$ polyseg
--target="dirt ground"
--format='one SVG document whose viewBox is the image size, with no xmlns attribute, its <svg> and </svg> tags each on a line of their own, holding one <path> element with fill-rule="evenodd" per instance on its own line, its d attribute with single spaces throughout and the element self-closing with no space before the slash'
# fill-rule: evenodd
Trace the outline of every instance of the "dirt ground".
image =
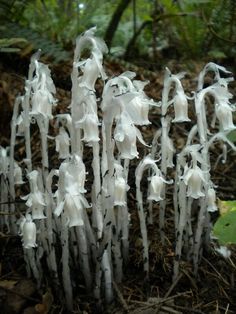
<svg viewBox="0 0 236 314">
<path fill-rule="evenodd" d="M 174 258 L 172 229 L 173 225 L 171 198 L 171 190 L 170 193 L 167 214 L 166 235 L 170 235 L 165 248 L 161 245 L 157 228 L 158 216 L 155 212 L 158 208 L 154 207 L 154 223 L 148 230 L 150 242 L 150 267 L 151 271 L 149 283 L 146 281 L 143 273 L 142 256 L 139 242 L 140 236 L 138 216 L 135 210 L 135 198 L 132 186 L 133 182 L 129 182 L 131 188 L 129 196 L 129 205 L 131 209 L 131 216 L 132 226 L 130 232 L 130 259 L 124 270 L 124 280 L 119 286 L 114 283 L 115 301 L 109 306 L 98 307 L 91 296 L 87 294 L 82 283 L 75 293 L 75 309 L 73 313 L 131 313 L 135 314 L 168 313 L 178 314 L 185 313 L 218 313 L 236 313 L 236 247 L 231 245 L 232 254 L 230 259 L 224 259 L 212 250 L 204 253 L 197 277 L 193 275 L 191 266 L 186 262 L 182 262 L 180 275 L 173 283 L 172 278 L 172 267 Z M 50 277 L 46 278 L 42 287 L 37 288 L 33 279 L 27 278 L 20 238 L 1 232 L 0 237 L 0 309 L 0 313 L 7 314 L 66 313 L 65 306 L 62 295 L 62 287 L 54 287 Z M 0 143 L 4 147 L 8 145 L 10 136 L 10 124 L 14 100 L 16 96 L 23 92 L 29 59 L 22 59 L 13 55 L 2 55 L 0 59 Z M 222 151 L 220 145 L 215 145 L 211 152 L 212 169 L 211 173 L 213 182 L 218 186 L 217 191 L 218 198 L 222 200 L 236 200 L 236 152 L 229 152 L 226 166 L 217 160 Z M 130 69 L 127 64 L 110 59 L 105 61 L 106 72 L 111 76 L 119 74 L 126 70 L 136 71 L 138 79 L 151 81 L 146 88 L 146 93 L 156 101 L 160 101 L 163 82 L 163 65 L 155 72 L 146 67 L 134 66 Z M 65 111 L 70 103 L 70 91 L 71 85 L 70 78 L 71 64 L 52 65 L 52 74 L 57 90 L 58 105 L 56 110 L 59 114 Z M 174 61 L 170 61 L 167 66 L 175 73 L 185 70 L 189 72 L 184 80 L 185 89 L 189 92 L 195 89 L 197 75 L 203 66 L 203 62 L 193 62 L 184 69 L 185 64 Z M 184 144 L 184 140 L 189 129 L 183 124 L 172 127 L 171 132 L 175 145 L 180 149 Z M 160 113 L 152 108 L 149 116 L 154 125 L 143 128 L 144 137 L 147 141 L 152 138 L 154 130 L 160 126 Z M 22 143 L 17 143 L 17 155 L 20 160 L 22 153 Z M 232 84 L 232 91 L 236 96 L 236 85 Z M 98 83 L 98 94 L 102 84 Z M 33 144 L 37 145 L 37 137 Z M 36 153 L 35 162 L 39 158 Z"/>
</svg>

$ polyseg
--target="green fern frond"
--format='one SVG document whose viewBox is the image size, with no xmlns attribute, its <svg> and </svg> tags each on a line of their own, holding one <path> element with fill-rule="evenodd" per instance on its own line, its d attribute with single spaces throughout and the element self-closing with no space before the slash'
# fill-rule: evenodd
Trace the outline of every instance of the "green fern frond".
<svg viewBox="0 0 236 314">
<path fill-rule="evenodd" d="M 41 49 L 42 50 L 42 54 L 43 56 L 51 58 L 55 63 L 66 60 L 70 59 L 70 56 L 68 52 L 64 50 L 61 46 L 44 37 L 40 34 L 36 32 L 26 28 L 16 23 L 5 23 L 4 26 L 0 26 L 0 38 L 3 33 L 5 38 L 12 39 L 13 37 L 17 37 L 22 38 L 32 44 L 32 49 L 35 50 Z"/>
</svg>

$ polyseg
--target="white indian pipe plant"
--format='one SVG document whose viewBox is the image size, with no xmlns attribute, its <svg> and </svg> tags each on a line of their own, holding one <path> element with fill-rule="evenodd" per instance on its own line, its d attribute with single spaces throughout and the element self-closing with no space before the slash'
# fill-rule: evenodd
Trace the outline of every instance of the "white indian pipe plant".
<svg viewBox="0 0 236 314">
<path fill-rule="evenodd" d="M 191 260 L 196 274 L 204 246 L 209 248 L 211 228 L 210 213 L 217 210 L 216 199 L 216 187 L 210 177 L 210 165 L 209 150 L 214 141 L 221 141 L 235 149 L 234 145 L 227 139 L 227 133 L 234 129 L 232 114 L 234 107 L 229 101 L 232 96 L 228 90 L 228 84 L 233 78 L 223 78 L 220 74 L 231 75 L 226 69 L 213 63 L 207 64 L 199 76 L 197 90 L 190 98 L 185 93 L 181 81 L 184 77 L 184 73 L 174 75 L 166 68 L 161 102 L 156 103 L 145 95 L 144 88 L 147 83 L 134 80 L 136 73 L 128 71 L 109 79 L 103 68 L 103 54 L 107 52 L 107 47 L 103 41 L 95 36 L 96 28 L 92 28 L 77 38 L 72 71 L 72 91 L 70 113 L 54 115 L 53 107 L 58 103 L 53 96 L 56 91 L 47 66 L 39 62 L 40 53 L 36 53 L 31 59 L 28 77 L 25 86 L 25 94 L 16 100 L 13 114 L 11 144 L 10 149 L 0 148 L 0 157 L 1 199 L 3 212 L 10 215 L 1 217 L 1 231 L 6 225 L 9 232 L 16 232 L 16 224 L 14 216 L 15 206 L 6 204 L 10 195 L 10 200 L 15 201 L 15 185 L 28 183 L 29 194 L 21 197 L 25 202 L 26 208 L 18 222 L 28 272 L 33 274 L 39 285 L 43 278 L 41 260 L 45 255 L 49 270 L 57 285 L 62 279 L 67 308 L 73 310 L 73 288 L 81 276 L 71 275 L 80 272 L 87 290 L 93 293 L 98 303 L 103 295 L 108 303 L 113 299 L 113 281 L 121 282 L 124 268 L 128 262 L 129 246 L 130 211 L 129 207 L 130 163 L 139 157 L 138 140 L 148 153 L 139 163 L 135 172 L 136 198 L 143 249 L 143 262 L 146 280 L 149 276 L 149 245 L 147 223 L 154 223 L 153 203 L 157 203 L 159 208 L 159 223 L 160 239 L 164 245 L 166 236 L 165 215 L 167 204 L 167 190 L 174 184 L 173 203 L 176 244 L 173 265 L 174 280 L 179 275 L 181 259 Z M 198 124 L 192 126 L 182 152 L 175 148 L 170 134 L 173 123 L 190 123 L 188 108 L 190 104 L 194 104 Z M 152 147 L 145 142 L 141 132 L 142 126 L 151 124 L 148 117 L 150 105 L 160 107 L 161 115 L 161 128 L 153 135 Z M 41 141 L 42 168 L 36 168 L 32 157 L 31 124 L 36 122 L 39 130 Z M 24 182 L 21 176 L 22 170 L 14 160 L 16 136 L 23 136 L 25 141 Z M 214 100 L 215 113 L 211 126 L 220 129 L 213 135 L 208 129 L 206 102 L 206 95 L 211 95 Z M 48 153 L 48 141 L 55 139 L 55 150 L 58 155 L 59 165 L 58 169 L 51 168 Z M 208 72 L 213 72 L 214 77 L 212 85 L 204 88 L 204 79 Z M 97 80 L 104 85 L 101 99 L 97 98 L 96 91 Z M 148 192 L 145 192 L 142 182 L 145 170 L 148 170 Z M 49 135 L 49 121 L 55 119 L 54 125 L 58 135 Z M 169 168 L 175 168 L 175 179 L 171 178 Z M 83 54 L 86 49 L 90 51 L 88 58 L 82 59 Z M 177 150 L 176 165 L 172 159 Z M 59 272 L 62 263 L 62 277 Z M 173 104 L 174 116 L 171 109 Z M 92 156 L 91 161 L 86 158 Z"/>
</svg>

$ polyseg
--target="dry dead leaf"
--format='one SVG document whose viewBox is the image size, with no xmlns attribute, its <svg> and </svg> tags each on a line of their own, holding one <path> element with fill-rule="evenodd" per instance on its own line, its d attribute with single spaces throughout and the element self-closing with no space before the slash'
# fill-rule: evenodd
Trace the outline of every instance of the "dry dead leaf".
<svg viewBox="0 0 236 314">
<path fill-rule="evenodd" d="M 0 280 L 0 287 L 7 289 L 12 289 L 15 285 L 17 282 L 16 280 Z"/>
<path fill-rule="evenodd" d="M 53 296 L 50 290 L 49 290 L 43 295 L 42 299 L 42 303 L 37 304 L 35 307 L 36 312 L 41 314 L 45 314 L 49 313 L 49 312 L 54 300 L 53 297 Z"/>
</svg>

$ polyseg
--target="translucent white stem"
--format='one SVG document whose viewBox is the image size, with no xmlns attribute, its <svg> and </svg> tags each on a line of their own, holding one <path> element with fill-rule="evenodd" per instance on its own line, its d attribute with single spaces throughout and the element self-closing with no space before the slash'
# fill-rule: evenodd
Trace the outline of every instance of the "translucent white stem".
<svg viewBox="0 0 236 314">
<path fill-rule="evenodd" d="M 16 134 L 16 120 L 18 115 L 20 102 L 21 102 L 21 100 L 18 96 L 15 101 L 14 106 L 12 119 L 11 124 L 11 132 L 10 149 L 10 153 L 9 174 L 9 186 L 11 198 L 10 211 L 11 214 L 10 219 L 12 231 L 15 235 L 17 232 L 16 219 L 14 215 L 12 214 L 15 214 L 15 203 L 14 205 L 15 197 L 14 174 L 14 153 Z"/>
<path fill-rule="evenodd" d="M 79 258 L 81 262 L 81 269 L 84 276 L 86 287 L 88 291 L 91 291 L 92 285 L 92 275 L 90 267 L 89 255 L 88 250 L 88 245 L 86 236 L 85 227 L 83 226 L 79 226 L 77 227 L 76 228 L 76 232 L 78 244 L 79 252 Z"/>
<path fill-rule="evenodd" d="M 101 203 L 101 179 L 100 162 L 99 151 L 100 151 L 98 142 L 94 142 L 92 143 L 93 149 L 93 160 L 92 164 L 94 176 L 93 189 L 93 215 L 95 223 L 95 227 L 97 230 L 97 239 L 99 239 L 102 237 L 103 223 L 103 215 Z"/>
<path fill-rule="evenodd" d="M 69 238 L 68 240 L 69 235 L 68 232 L 67 219 L 64 213 L 62 213 L 61 218 L 61 237 L 62 257 L 62 273 L 63 283 L 66 301 L 67 307 L 70 310 L 74 309 L 73 308 L 73 297 L 71 280 L 70 276 L 69 257 Z"/>
<path fill-rule="evenodd" d="M 144 212 L 143 203 L 143 199 L 142 194 L 140 188 L 140 178 L 136 177 L 136 196 L 137 200 L 138 212 L 140 223 L 141 232 L 143 243 L 143 253 L 144 271 L 146 272 L 147 278 L 149 275 L 149 262 L 148 243 L 147 233 L 146 222 L 146 218 Z"/>
<path fill-rule="evenodd" d="M 108 304 L 112 302 L 113 298 L 112 278 L 112 274 L 110 266 L 109 255 L 106 249 L 103 254 L 102 261 L 102 269 L 104 274 L 105 286 L 105 295 L 106 301 Z"/>
</svg>

